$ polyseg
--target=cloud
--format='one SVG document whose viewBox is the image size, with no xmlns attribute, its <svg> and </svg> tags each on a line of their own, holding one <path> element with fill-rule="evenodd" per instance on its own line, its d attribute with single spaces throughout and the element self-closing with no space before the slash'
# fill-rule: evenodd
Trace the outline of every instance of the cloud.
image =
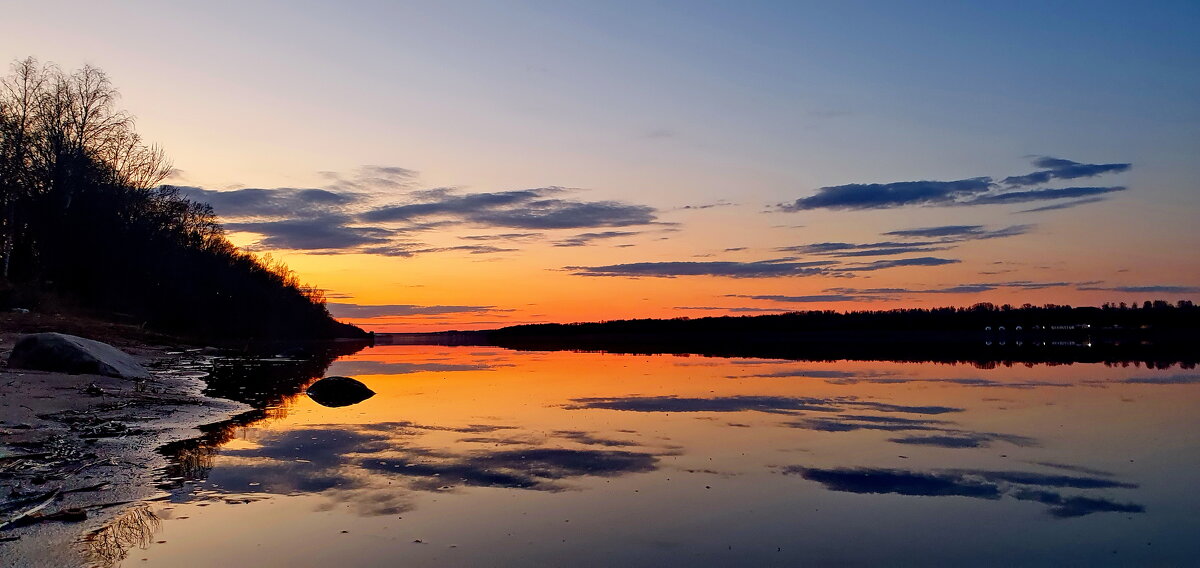
<svg viewBox="0 0 1200 568">
<path fill-rule="evenodd" d="M 884 235 L 905 238 L 940 239 L 934 243 L 952 243 L 973 240 L 982 240 L 1007 237 L 1024 234 L 1033 229 L 1033 225 L 1023 224 L 1025 225 L 1014 225 L 994 230 L 990 230 L 981 225 L 949 225 L 899 230 L 882 233 Z"/>
<path fill-rule="evenodd" d="M 460 195 L 454 195 L 451 188 L 440 188 L 412 193 L 415 202 L 374 208 L 363 213 L 360 218 L 374 222 L 410 221 L 419 218 L 437 215 L 469 215 L 480 211 L 523 204 L 547 195 L 559 193 L 565 190 L 559 187 L 545 187 L 532 189 Z"/>
<path fill-rule="evenodd" d="M 725 297 L 733 297 L 767 301 L 793 303 L 847 302 L 870 301 L 875 301 L 889 299 L 878 296 L 866 296 L 842 294 L 823 294 L 794 296 L 780 295 L 740 295 L 732 294 Z"/>
<path fill-rule="evenodd" d="M 964 198 L 989 191 L 993 185 L 990 177 L 979 177 L 954 181 L 917 181 L 880 184 L 851 184 L 818 188 L 816 194 L 779 207 L 783 211 L 799 211 L 823 208 L 848 210 L 886 208 L 910 205 L 951 204 Z"/>
<path fill-rule="evenodd" d="M 179 188 L 184 197 L 211 205 L 230 230 L 254 233 L 263 237 L 251 248 L 313 251 L 316 255 L 344 252 L 403 257 L 433 253 L 458 252 L 481 254 L 512 251 L 517 249 L 491 246 L 431 246 L 400 240 L 405 237 L 449 226 L 461 226 L 524 229 L 529 231 L 465 236 L 464 240 L 531 240 L 544 237 L 542 230 L 584 229 L 646 225 L 670 225 L 657 220 L 658 211 L 653 207 L 612 200 L 592 201 L 567 197 L 574 190 L 553 186 L 505 191 L 471 193 L 448 187 L 417 189 L 415 171 L 393 166 L 365 166 L 346 176 L 337 172 L 320 172 L 327 184 L 321 188 L 252 188 L 218 191 L 194 187 Z M 638 234 L 632 231 L 590 232 L 558 241 L 559 246 L 581 246 L 593 240 Z"/>
<path fill-rule="evenodd" d="M 459 251 L 466 252 L 470 254 L 490 254 L 506 252 L 511 252 L 521 250 L 516 248 L 508 248 L 486 245 L 458 245 L 456 246 L 424 248 L 406 251 L 413 254 Z"/>
<path fill-rule="evenodd" d="M 498 310 L 495 306 L 424 305 L 363 305 L 351 303 L 341 303 L 331 302 L 326 304 L 329 311 L 334 317 L 348 318 L 398 317 L 466 313 L 484 313 Z"/>
<path fill-rule="evenodd" d="M 1063 282 L 1009 281 L 1005 282 L 972 283 L 936 288 L 866 288 L 838 287 L 824 289 L 822 294 L 797 295 L 773 294 L 727 294 L 726 297 L 785 303 L 857 302 L 893 301 L 905 295 L 918 294 L 966 294 L 979 293 L 1008 288 L 1030 290 L 1072 286 L 1076 286 L 1081 283 Z M 851 270 L 857 267 L 846 268 L 834 268 L 829 270 Z M 878 266 L 879 262 L 872 265 Z"/>
<path fill-rule="evenodd" d="M 951 247 L 941 246 L 929 246 L 937 243 L 924 242 L 915 243 L 881 242 L 875 243 L 857 244 L 838 242 L 823 242 L 810 244 L 776 248 L 775 251 L 840 257 L 887 256 L 906 254 L 932 252 L 946 250 Z"/>
<path fill-rule="evenodd" d="M 863 298 L 873 298 L 877 295 L 916 294 L 952 294 L 977 293 L 1006 288 L 1029 290 L 1074 286 L 1079 283 L 1065 282 L 1006 281 L 1006 282 L 974 283 L 962 284 L 940 288 L 923 289 L 907 288 L 866 288 L 868 289 L 842 287 L 825 289 L 825 291 Z"/>
<path fill-rule="evenodd" d="M 1077 206 L 1105 201 L 1107 199 L 1103 197 L 1091 197 L 1088 198 L 1056 204 L 1018 211 L 1018 213 L 1027 213 L 1057 210 L 1072 208 Z"/>
<path fill-rule="evenodd" d="M 961 260 L 930 257 L 911 258 L 875 261 L 870 263 L 842 264 L 837 261 L 798 261 L 788 258 L 748 262 L 726 261 L 685 261 L 643 262 L 596 266 L 567 266 L 562 269 L 581 276 L 673 278 L 683 276 L 711 276 L 741 278 L 767 278 L 823 275 L 837 277 L 849 277 L 853 273 L 913 266 L 939 266 L 959 263 Z M 816 298 L 810 301 L 867 301 L 867 298 L 827 299 Z"/>
<path fill-rule="evenodd" d="M 777 313 L 790 311 L 786 309 L 770 308 L 742 307 L 730 307 L 708 306 L 677 306 L 672 309 L 681 310 L 712 311 L 717 310 L 735 312 L 760 313 Z"/>
<path fill-rule="evenodd" d="M 254 217 L 304 217 L 339 212 L 346 206 L 363 201 L 368 196 L 358 193 L 336 192 L 324 189 L 275 188 L 271 189 L 251 188 L 223 191 L 209 190 L 197 187 L 178 187 L 181 195 L 193 201 L 210 204 L 218 215 L 231 218 Z"/>
<path fill-rule="evenodd" d="M 578 202 L 559 200 L 544 200 L 528 203 L 523 209 L 485 212 L 468 216 L 468 221 L 493 226 L 536 229 L 562 229 L 596 227 L 619 227 L 650 224 L 656 221 L 655 210 L 648 206 L 626 204 L 614 201 Z"/>
<path fill-rule="evenodd" d="M 641 232 L 633 231 L 605 231 L 603 232 L 592 232 L 579 234 L 553 243 L 553 246 L 560 247 L 577 247 L 591 245 L 593 241 L 617 238 L 637 235 Z"/>
<path fill-rule="evenodd" d="M 676 208 L 682 210 L 702 210 L 720 207 L 735 206 L 738 204 L 725 200 L 719 200 L 715 202 L 695 205 L 687 205 Z"/>
<path fill-rule="evenodd" d="M 1112 187 L 1077 187 L 1053 189 L 1041 189 L 1025 191 L 1011 192 L 982 196 L 963 203 L 965 205 L 1019 203 L 1034 201 L 1087 197 L 1126 190 L 1128 188 L 1121 186 Z"/>
<path fill-rule="evenodd" d="M 630 263 L 600 266 L 568 266 L 563 268 L 576 275 L 591 276 L 644 277 L 672 278 L 680 276 L 720 276 L 738 278 L 765 278 L 789 276 L 806 276 L 825 273 L 825 267 L 836 263 L 832 261 L 796 262 L 771 260 L 750 262 L 716 261 L 701 262 L 697 261 L 651 262 Z"/>
<path fill-rule="evenodd" d="M 394 234 L 392 230 L 380 227 L 360 227 L 348 226 L 349 218 L 343 215 L 331 214 L 323 214 L 315 217 L 265 221 L 233 222 L 225 223 L 226 229 L 236 232 L 248 232 L 262 235 L 255 248 L 307 250 L 345 249 L 368 245 L 387 243 Z"/>
<path fill-rule="evenodd" d="M 360 167 L 348 176 L 342 173 L 327 171 L 317 173 L 328 180 L 327 188 L 340 191 L 370 191 L 382 189 L 389 190 L 400 189 L 412 187 L 419 175 L 417 171 L 395 166 L 386 166 L 369 165 Z"/>
<path fill-rule="evenodd" d="M 819 209 L 849 210 L 882 209 L 910 206 L 967 206 L 1005 204 L 1074 198 L 1085 198 L 1125 190 L 1122 186 L 1106 187 L 1044 188 L 1016 191 L 1011 189 L 1038 185 L 1055 180 L 1069 180 L 1127 171 L 1132 164 L 1085 164 L 1057 158 L 1041 157 L 1034 161 L 1035 166 L 1046 169 L 1022 176 L 1010 176 L 997 183 L 992 177 L 985 176 L 949 181 L 912 181 L 864 184 L 860 183 L 820 187 L 813 195 L 777 206 L 777 210 L 789 212 Z"/>
<path fill-rule="evenodd" d="M 882 235 L 908 239 L 917 238 L 926 240 L 908 241 L 887 241 L 868 243 L 825 242 L 777 248 L 777 251 L 844 258 L 875 256 L 885 256 L 942 251 L 954 248 L 957 243 L 968 241 L 1001 238 L 1025 234 L 1035 227 L 1027 224 L 1010 226 L 992 230 L 980 225 L 952 225 L 901 230 L 887 232 Z"/>
<path fill-rule="evenodd" d="M 824 289 L 822 294 L 800 295 L 765 294 L 746 295 L 742 294 L 729 294 L 724 297 L 730 297 L 784 303 L 857 302 L 893 301 L 905 295 L 944 294 L 973 294 L 1008 288 L 1026 290 L 1034 290 L 1061 287 L 1076 286 L 1081 283 L 1062 282 L 1007 281 L 1009 282 L 971 283 L 935 288 L 866 288 L 838 287 Z"/>
<path fill-rule="evenodd" d="M 1047 512 L 1056 518 L 1068 518 L 1103 512 L 1142 513 L 1145 507 L 1132 503 L 1120 503 L 1105 498 L 1064 495 L 1051 489 L 1135 488 L 1135 485 L 1100 478 L 1052 475 L 1029 472 L 973 470 L 938 470 L 927 472 L 897 469 L 873 468 L 811 468 L 799 466 L 789 466 L 782 469 L 785 474 L 801 475 L 804 479 L 817 482 L 833 491 L 863 494 L 890 494 L 939 497 L 955 496 L 997 501 L 1003 497 L 1040 503 L 1048 506 Z"/>
<path fill-rule="evenodd" d="M 962 261 L 955 259 L 948 259 L 932 257 L 918 257 L 914 258 L 875 261 L 870 263 L 854 265 L 838 268 L 833 270 L 844 272 L 856 272 L 873 271 L 891 268 L 914 266 L 939 266 L 959 263 Z"/>
<path fill-rule="evenodd" d="M 459 236 L 458 238 L 463 240 L 480 241 L 503 240 L 518 240 L 537 239 L 543 237 L 545 233 L 535 232 L 525 232 L 521 233 L 506 233 L 487 235 L 475 235 Z"/>
<path fill-rule="evenodd" d="M 577 201 L 550 197 L 566 192 L 565 188 L 551 186 L 539 188 L 489 193 L 458 194 L 448 189 L 413 193 L 411 202 L 373 208 L 359 215 L 362 220 L 370 222 L 410 222 L 431 217 L 447 217 L 464 223 L 482 226 L 524 229 L 560 229 L 602 227 L 618 227 L 649 224 L 656 222 L 655 208 L 612 201 Z"/>
<path fill-rule="evenodd" d="M 1084 164 L 1064 159 L 1042 156 L 1034 160 L 1034 166 L 1047 169 L 1020 176 L 1009 176 L 1001 182 L 1006 185 L 1015 187 L 1037 185 L 1049 182 L 1053 179 L 1074 179 L 1092 177 L 1108 173 L 1114 173 L 1128 171 L 1132 165 L 1128 163 L 1096 164 Z"/>
<path fill-rule="evenodd" d="M 1076 290 L 1085 291 L 1109 291 L 1135 293 L 1162 293 L 1173 294 L 1200 293 L 1200 287 L 1179 285 L 1149 285 L 1145 286 L 1114 286 L 1110 287 L 1090 286 L 1079 286 Z"/>
</svg>

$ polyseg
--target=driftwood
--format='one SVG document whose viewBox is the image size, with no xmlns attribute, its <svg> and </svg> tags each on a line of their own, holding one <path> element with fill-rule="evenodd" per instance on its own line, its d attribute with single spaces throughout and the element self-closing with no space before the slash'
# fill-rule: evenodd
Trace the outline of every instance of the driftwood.
<svg viewBox="0 0 1200 568">
<path fill-rule="evenodd" d="M 0 530 L 19 522 L 43 509 L 49 505 L 58 497 L 61 492 L 61 487 L 50 492 L 49 497 L 39 504 L 20 513 L 7 521 L 0 523 Z"/>
</svg>

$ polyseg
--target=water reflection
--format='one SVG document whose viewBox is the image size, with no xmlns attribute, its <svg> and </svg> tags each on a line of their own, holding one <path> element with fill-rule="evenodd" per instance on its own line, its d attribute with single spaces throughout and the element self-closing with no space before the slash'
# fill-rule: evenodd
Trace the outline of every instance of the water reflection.
<svg viewBox="0 0 1200 568">
<path fill-rule="evenodd" d="M 841 468 L 827 469 L 790 466 L 783 469 L 783 473 L 800 475 L 805 479 L 820 483 L 832 491 L 868 494 L 884 494 L 889 493 L 912 496 L 957 496 L 993 500 L 1007 497 L 1024 501 L 1034 501 L 1047 506 L 1048 513 L 1059 518 L 1077 517 L 1099 512 L 1143 513 L 1145 507 L 1132 503 L 1119 503 L 1103 497 L 1067 496 L 1055 490 L 1059 488 L 1085 489 L 1106 488 L 1137 488 L 1137 485 L 1093 477 L 1076 477 L 1015 471 L 952 470 L 923 472 L 908 470 L 865 468 Z"/>
<path fill-rule="evenodd" d="M 655 453 L 644 451 L 546 447 L 567 441 L 586 444 L 594 442 L 589 434 L 572 432 L 564 436 L 550 436 L 540 441 L 540 448 L 522 440 L 526 448 L 496 450 L 468 445 L 461 452 L 419 446 L 424 431 L 483 432 L 500 430 L 504 427 L 476 425 L 459 428 L 433 427 L 407 423 L 382 423 L 363 426 L 327 425 L 270 433 L 259 439 L 255 448 L 225 450 L 222 454 L 229 458 L 208 477 L 209 486 L 228 492 L 257 492 L 282 494 L 319 492 L 336 487 L 343 490 L 385 486 L 400 482 L 411 490 L 448 490 L 460 485 L 558 491 L 568 487 L 563 483 L 573 477 L 588 476 L 605 477 L 654 470 L 659 459 Z M 476 443 L 491 445 L 492 440 L 485 438 Z"/>
<path fill-rule="evenodd" d="M 88 534 L 82 539 L 88 558 L 99 565 L 114 565 L 125 558 L 129 549 L 136 547 L 146 549 L 161 526 L 160 520 L 148 504 L 136 504 L 126 509 L 113 520 L 101 528 Z"/>
<path fill-rule="evenodd" d="M 847 397 L 822 398 L 742 395 L 708 398 L 684 398 L 673 396 L 642 397 L 584 398 L 572 399 L 572 404 L 566 406 L 567 409 L 603 409 L 642 412 L 731 412 L 754 411 L 783 414 L 793 414 L 797 411 L 838 412 L 848 407 L 867 409 L 885 412 L 924 414 L 938 414 L 963 411 L 962 409 L 942 406 L 909 406 L 859 400 Z"/>
<path fill-rule="evenodd" d="M 220 370 L 213 387 L 257 404 L 258 410 L 170 448 L 174 519 L 184 510 L 189 522 L 161 521 L 174 546 L 151 544 L 143 554 L 150 565 L 176 566 L 186 546 L 212 555 L 210 564 L 231 563 L 268 549 L 276 565 L 316 562 L 311 549 L 294 545 L 299 534 L 338 534 L 341 540 L 321 540 L 328 560 L 346 566 L 392 563 L 423 565 L 633 564 L 969 563 L 988 550 L 993 563 L 1111 562 L 1109 549 L 1121 549 L 1125 563 L 1182 563 L 1200 553 L 1189 537 L 1200 500 L 1189 488 L 1200 480 L 1200 437 L 1193 425 L 1200 394 L 1197 376 L 1116 365 L 956 366 L 873 361 L 860 363 L 516 351 L 475 347 L 388 346 L 314 363 L 247 362 L 242 368 Z M 298 394 L 326 373 L 356 376 L 379 394 L 353 407 L 325 408 Z M 233 529 L 251 518 L 258 529 L 248 536 Z M 844 546 L 851 533 L 859 546 Z"/>
</svg>

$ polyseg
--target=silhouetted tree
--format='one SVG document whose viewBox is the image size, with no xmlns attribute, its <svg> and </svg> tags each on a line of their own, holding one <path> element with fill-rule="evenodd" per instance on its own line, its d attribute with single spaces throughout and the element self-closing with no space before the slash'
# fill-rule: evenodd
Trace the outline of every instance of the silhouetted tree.
<svg viewBox="0 0 1200 568">
<path fill-rule="evenodd" d="M 70 74 L 29 57 L 13 64 L 11 73 L 0 80 L 0 262 L 0 307 L 24 290 L 23 302 L 34 300 L 39 293 L 52 292 L 88 307 L 127 314 L 167 331 L 247 337 L 360 335 L 362 330 L 334 322 L 326 310 L 322 292 L 302 284 L 283 263 L 242 252 L 229 242 L 210 206 L 185 199 L 176 188 L 160 185 L 172 169 L 161 148 L 145 144 L 135 131 L 132 117 L 115 106 L 119 95 L 104 72 L 88 65 Z"/>
</svg>

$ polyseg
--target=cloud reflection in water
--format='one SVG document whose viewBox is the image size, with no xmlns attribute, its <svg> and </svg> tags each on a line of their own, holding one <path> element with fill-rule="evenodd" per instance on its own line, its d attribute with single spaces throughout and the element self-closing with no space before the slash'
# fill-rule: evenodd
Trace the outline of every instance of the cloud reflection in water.
<svg viewBox="0 0 1200 568">
<path fill-rule="evenodd" d="M 1041 503 L 1048 506 L 1048 513 L 1057 518 L 1078 517 L 1100 512 L 1142 513 L 1145 509 L 1140 504 L 1118 502 L 1105 498 L 1062 494 L 1052 489 L 1064 488 L 1083 489 L 1137 488 L 1137 485 L 1100 478 L 1042 474 L 1033 472 L 973 470 L 940 470 L 925 472 L 909 470 L 874 468 L 811 468 L 799 466 L 789 466 L 782 469 L 782 473 L 799 475 L 805 479 L 820 483 L 827 489 L 834 491 L 865 494 L 894 494 L 912 496 L 956 496 L 980 499 L 997 500 L 1004 497 Z"/>
</svg>

